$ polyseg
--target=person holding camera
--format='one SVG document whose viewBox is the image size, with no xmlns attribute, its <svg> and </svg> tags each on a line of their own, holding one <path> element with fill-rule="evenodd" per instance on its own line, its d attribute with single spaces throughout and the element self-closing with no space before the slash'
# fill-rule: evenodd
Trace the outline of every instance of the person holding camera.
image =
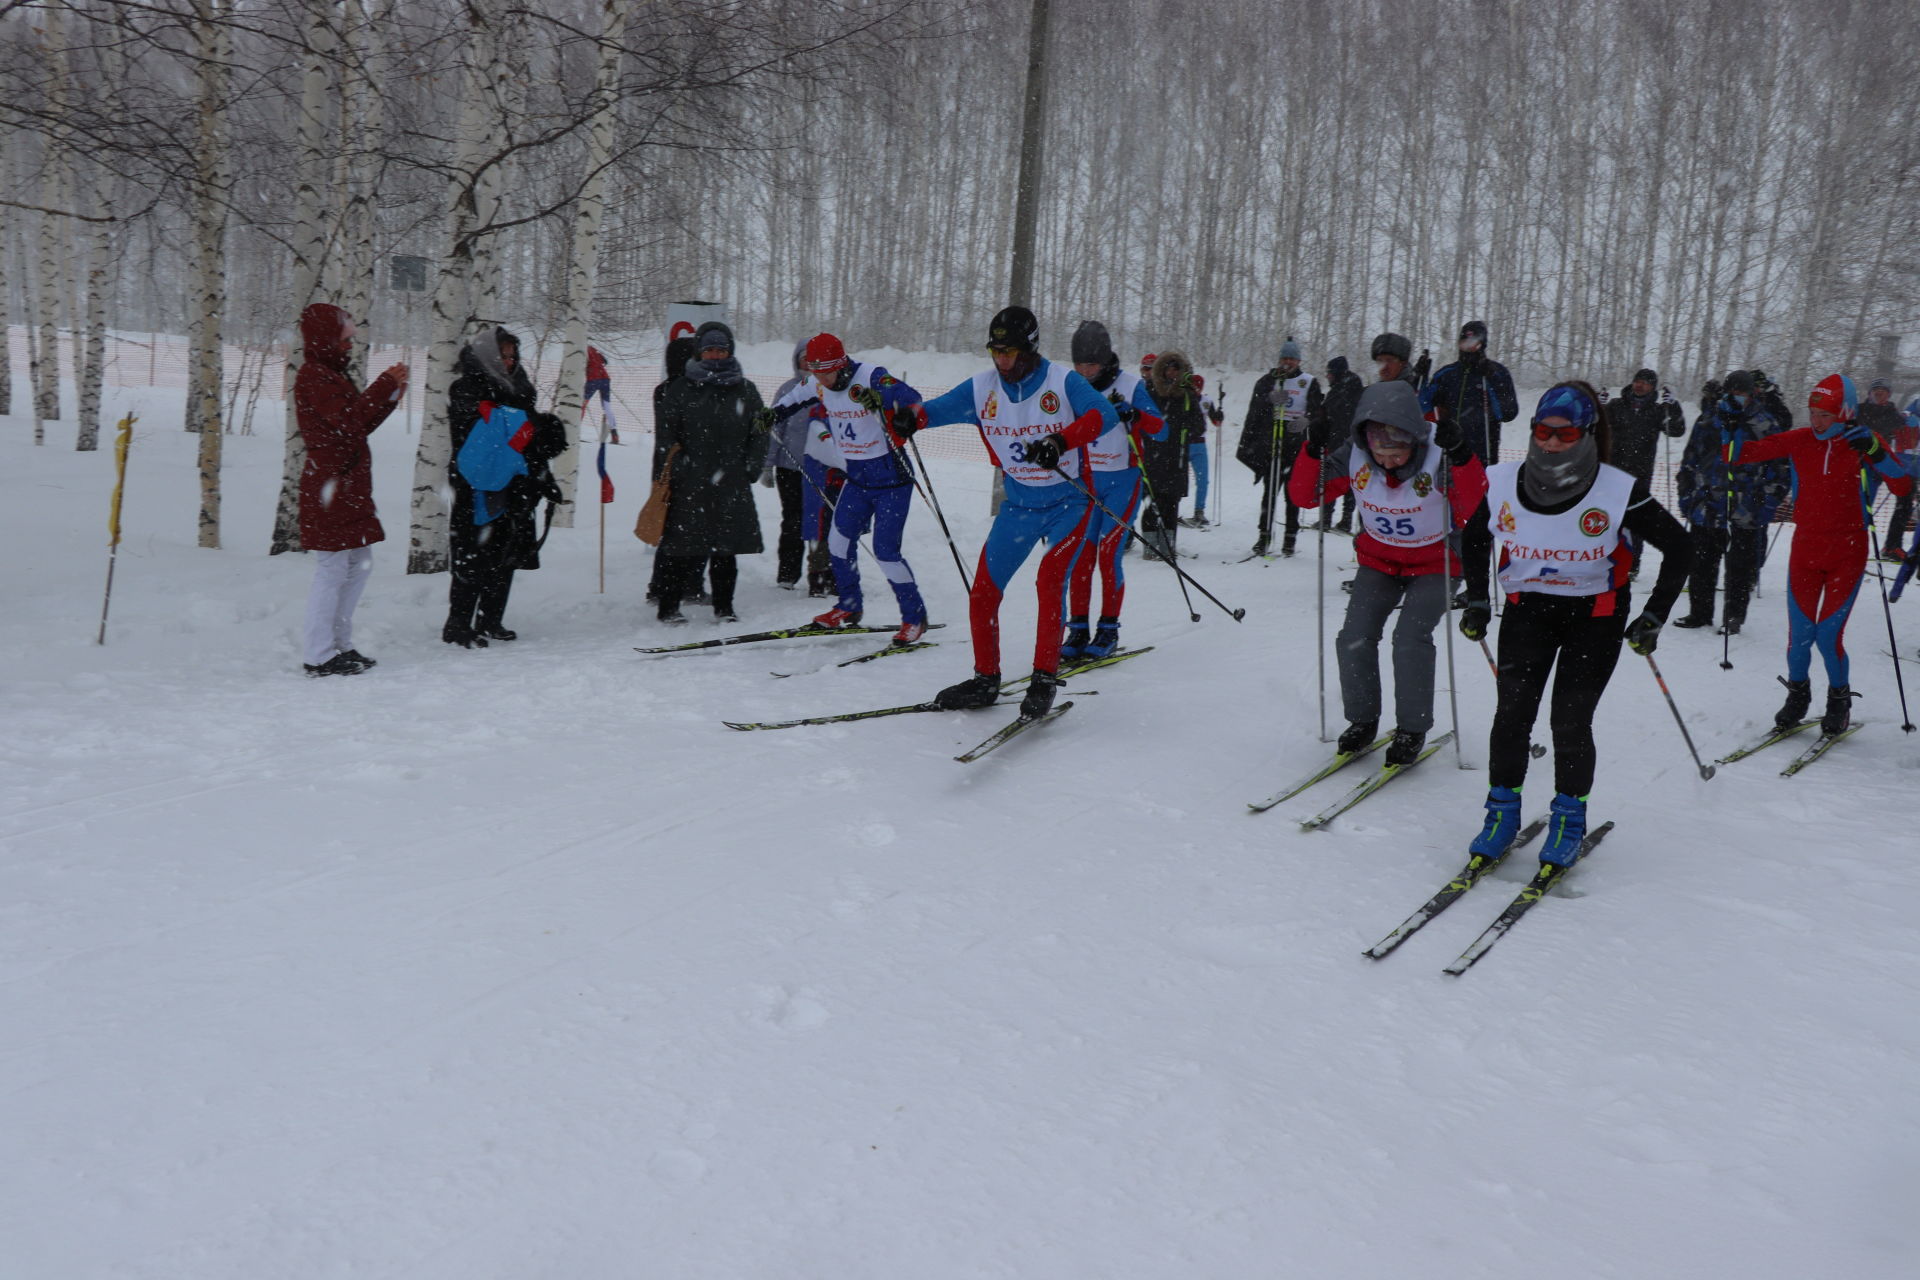
<svg viewBox="0 0 1920 1280">
<path fill-rule="evenodd" d="M 520 341 L 507 329 L 487 325 L 464 346 L 455 364 L 455 379 L 448 392 L 453 465 L 449 468 L 453 499 L 450 519 L 451 571 L 448 617 L 442 632 L 443 641 L 471 648 L 518 638 L 503 623 L 516 569 L 538 569 L 540 543 L 535 515 L 542 501 L 553 504 L 565 501 L 548 465 L 568 447 L 567 427 L 555 416 L 537 411 L 535 390 L 519 359 Z M 503 410 L 520 418 L 503 441 L 521 460 L 500 490 L 477 490 L 459 461 L 475 429 Z"/>
</svg>

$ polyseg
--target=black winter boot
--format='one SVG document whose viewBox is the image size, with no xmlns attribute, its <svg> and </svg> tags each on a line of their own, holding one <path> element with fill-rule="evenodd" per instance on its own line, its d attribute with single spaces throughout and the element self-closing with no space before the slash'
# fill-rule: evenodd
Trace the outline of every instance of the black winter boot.
<svg viewBox="0 0 1920 1280">
<path fill-rule="evenodd" d="M 1785 730 L 1805 721 L 1811 702 L 1811 680 L 1791 681 L 1780 677 L 1780 682 L 1788 689 L 1787 699 L 1773 721 L 1777 730 Z"/>
<path fill-rule="evenodd" d="M 1339 754 L 1349 754 L 1369 746 L 1377 738 L 1378 720 L 1352 722 L 1337 740 L 1336 749 Z"/>
<path fill-rule="evenodd" d="M 1829 687 L 1826 710 L 1820 725 L 1821 733 L 1825 736 L 1833 736 L 1846 731 L 1850 724 L 1850 704 L 1854 695 L 1847 685 Z"/>
<path fill-rule="evenodd" d="M 1019 715 L 1023 719 L 1036 719 L 1047 714 L 1052 708 L 1055 694 L 1061 683 L 1060 677 L 1055 673 L 1036 670 L 1031 676 L 1028 689 L 1021 703 Z"/>
<path fill-rule="evenodd" d="M 943 689 L 936 695 L 934 702 L 942 709 L 951 710 L 984 708 L 993 705 L 998 700 L 1000 679 L 999 673 L 977 673 L 967 680 Z"/>
<path fill-rule="evenodd" d="M 1385 754 L 1385 764 L 1391 766 L 1403 766 L 1411 764 L 1418 758 L 1425 743 L 1425 734 L 1401 730 L 1396 730 Z"/>
</svg>

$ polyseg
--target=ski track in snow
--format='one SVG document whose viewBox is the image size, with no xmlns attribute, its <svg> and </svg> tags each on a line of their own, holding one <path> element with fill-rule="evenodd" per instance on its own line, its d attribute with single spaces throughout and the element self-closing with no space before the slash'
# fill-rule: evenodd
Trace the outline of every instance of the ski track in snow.
<svg viewBox="0 0 1920 1280">
<path fill-rule="evenodd" d="M 715 634 L 704 619 L 670 634 L 639 601 L 648 560 L 625 530 L 643 490 L 645 447 L 614 449 L 606 596 L 594 594 L 596 512 L 588 505 L 514 588 L 516 642 L 469 654 L 438 643 L 446 580 L 401 574 L 413 440 L 394 422 L 376 436 L 376 490 L 387 526 L 355 637 L 382 665 L 357 679 L 302 679 L 295 645 L 311 562 L 264 555 L 281 455 L 271 436 L 227 439 L 226 552 L 195 549 L 193 448 L 165 397 L 109 390 L 109 408 L 140 407 L 108 646 L 95 648 L 111 455 L 69 453 L 70 423 L 35 451 L 24 419 L 1 419 L 17 468 L 0 520 L 22 554 L 5 566 L 0 717 L 0 1232 L 8 1274 L 26 1277 L 887 1277 L 1911 1277 L 1920 1254 L 1920 964 L 1911 793 L 1920 744 L 1899 734 L 1875 601 L 1864 597 L 1853 634 L 1864 731 L 1792 781 L 1782 746 L 1698 780 L 1652 679 L 1626 654 L 1599 712 L 1595 813 L 1620 829 L 1464 978 L 1439 975 L 1532 874 L 1527 861 L 1499 870 L 1384 962 L 1359 955 L 1462 865 L 1486 783 L 1445 750 L 1321 832 L 1296 825 L 1361 776 L 1345 772 L 1263 816 L 1244 805 L 1318 764 L 1313 557 L 1220 567 L 1249 540 L 1256 495 L 1229 461 L 1225 529 L 1182 533 L 1192 573 L 1249 619 L 1191 622 L 1165 568 L 1129 558 L 1126 641 L 1158 652 L 1079 680 L 1102 695 L 972 767 L 952 764 L 1014 708 L 740 734 L 719 724 L 919 702 L 970 668 L 965 616 L 936 522 L 916 512 L 906 538 L 945 644 L 842 670 L 861 642 L 820 640 L 648 659 L 631 647 Z M 1784 545 L 1725 673 L 1717 637 L 1667 630 L 1658 654 L 1704 756 L 1757 734 L 1778 702 Z M 931 475 L 969 561 L 986 525 L 986 470 L 936 459 Z M 742 560 L 741 631 L 804 620 L 820 603 L 772 587 L 768 555 Z M 1483 766 L 1493 686 L 1475 650 L 1455 644 L 1466 761 Z M 1009 592 L 1001 631 L 1008 674 L 1024 671 L 1034 617 L 1030 566 Z M 1328 629 L 1338 627 L 1352 543 L 1327 545 Z M 1551 796 L 1551 756 L 1532 765 L 1529 815 Z M 869 616 L 894 616 L 883 582 L 868 567 Z M 772 546 L 774 496 L 756 491 Z"/>
</svg>

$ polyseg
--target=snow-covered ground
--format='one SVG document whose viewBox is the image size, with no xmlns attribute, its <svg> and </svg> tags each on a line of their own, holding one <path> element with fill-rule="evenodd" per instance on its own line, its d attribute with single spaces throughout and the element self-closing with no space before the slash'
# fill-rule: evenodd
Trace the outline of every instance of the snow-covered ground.
<svg viewBox="0 0 1920 1280">
<path fill-rule="evenodd" d="M 1251 539 L 1253 489 L 1227 476 L 1225 530 L 1182 534 L 1194 575 L 1248 618 L 1238 626 L 1205 602 L 1194 625 L 1165 566 L 1130 561 L 1126 640 L 1157 652 L 1077 682 L 1073 713 L 972 766 L 952 762 L 1011 711 L 741 734 L 719 724 L 918 701 L 971 669 L 959 582 L 934 520 L 916 513 L 907 546 L 943 630 L 938 649 L 835 671 L 870 640 L 816 640 L 650 660 L 632 647 L 716 633 L 705 620 L 669 634 L 641 602 L 648 554 L 627 532 L 644 490 L 644 448 L 615 449 L 606 595 L 596 594 L 596 515 L 552 535 L 543 571 L 521 575 L 509 618 L 521 640 L 471 653 L 438 642 L 446 579 L 402 576 L 412 438 L 393 426 L 378 435 L 376 490 L 388 525 L 355 640 L 381 664 L 362 678 L 303 679 L 295 643 L 311 561 L 265 555 L 281 451 L 272 435 L 227 440 L 225 552 L 195 548 L 193 438 L 177 431 L 177 394 L 110 392 L 109 408 L 140 407 L 108 645 L 96 647 L 112 453 L 74 454 L 68 422 L 35 450 L 25 419 L 1 419 L 0 600 L 0 1274 L 25 1280 L 315 1278 L 763 1278 L 1772 1277 L 1892 1280 L 1920 1275 L 1920 884 L 1913 817 L 1920 744 L 1900 734 L 1878 597 L 1865 595 L 1852 632 L 1866 729 L 1793 781 L 1766 755 L 1699 781 L 1644 662 L 1626 657 L 1601 708 L 1595 812 L 1620 824 L 1601 851 L 1463 979 L 1439 975 L 1529 871 L 1511 866 L 1382 964 L 1360 955 L 1455 869 L 1478 822 L 1485 777 L 1443 754 L 1319 834 L 1296 827 L 1339 783 L 1256 818 L 1244 806 L 1319 762 L 1314 558 L 1230 566 Z M 1717 636 L 1668 630 L 1658 654 L 1701 749 L 1718 755 L 1760 730 L 1778 704 L 1785 548 L 1723 673 Z M 936 459 L 933 477 L 969 559 L 985 529 L 988 471 Z M 801 621 L 818 606 L 773 587 L 771 555 L 743 563 L 743 629 Z M 1467 765 L 1484 764 L 1493 683 L 1473 647 L 1455 646 Z M 1028 653 L 1031 570 L 1008 599 L 1008 671 Z M 1328 541 L 1330 590 L 1351 546 Z"/>
</svg>

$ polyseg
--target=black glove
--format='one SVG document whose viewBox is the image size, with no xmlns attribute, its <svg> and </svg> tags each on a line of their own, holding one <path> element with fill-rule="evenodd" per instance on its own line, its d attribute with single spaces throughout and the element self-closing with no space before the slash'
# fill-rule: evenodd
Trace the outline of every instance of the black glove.
<svg viewBox="0 0 1920 1280">
<path fill-rule="evenodd" d="M 1068 447 L 1065 437 L 1058 432 L 1026 446 L 1025 451 L 1025 461 L 1046 470 L 1057 470 L 1060 459 Z"/>
<path fill-rule="evenodd" d="M 1140 416 L 1140 411 L 1134 406 L 1125 400 L 1109 396 L 1110 401 L 1114 407 L 1116 415 L 1121 423 L 1129 425 Z"/>
<path fill-rule="evenodd" d="M 1459 625 L 1461 633 L 1468 639 L 1476 642 L 1485 638 L 1493 615 L 1489 603 L 1483 600 L 1472 600 L 1462 609 Z"/>
<path fill-rule="evenodd" d="M 883 397 L 877 389 L 867 386 L 855 385 L 848 390 L 847 394 L 855 403 L 872 412 L 879 412 L 883 405 Z"/>
<path fill-rule="evenodd" d="M 1649 611 L 1644 611 L 1627 625 L 1625 632 L 1626 643 L 1635 653 L 1643 655 L 1651 654 L 1657 648 L 1658 636 L 1664 621 Z"/>
<path fill-rule="evenodd" d="M 903 443 L 924 426 L 924 411 L 919 404 L 904 404 L 893 410 L 888 419 L 889 426 L 895 436 Z"/>
<path fill-rule="evenodd" d="M 764 407 L 754 416 L 754 421 L 757 428 L 763 430 L 769 430 L 774 426 L 776 419 L 775 411 L 770 407 Z"/>
<path fill-rule="evenodd" d="M 1432 435 L 1433 442 L 1458 465 L 1465 460 L 1455 455 L 1462 453 L 1465 447 L 1464 432 L 1457 419 L 1449 415 L 1434 424 Z"/>
<path fill-rule="evenodd" d="M 1863 460 L 1870 462 L 1875 460 L 1883 450 L 1877 436 L 1867 424 L 1855 421 L 1846 428 L 1845 437 L 1848 444 L 1862 455 Z"/>
<path fill-rule="evenodd" d="M 1326 414 L 1320 414 L 1310 419 L 1306 430 L 1306 445 L 1311 457 L 1318 458 L 1325 452 L 1331 436 L 1331 422 Z"/>
</svg>

